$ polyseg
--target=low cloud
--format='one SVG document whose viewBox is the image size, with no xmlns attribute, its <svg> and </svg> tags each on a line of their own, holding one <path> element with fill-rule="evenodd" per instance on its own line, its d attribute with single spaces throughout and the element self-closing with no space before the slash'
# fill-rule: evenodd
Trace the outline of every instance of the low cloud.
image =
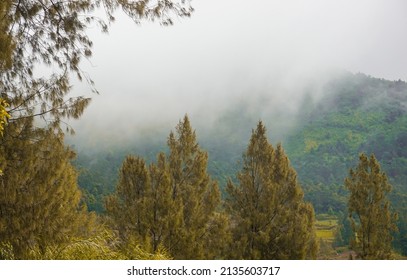
<svg viewBox="0 0 407 280">
<path fill-rule="evenodd" d="M 101 95 L 93 96 L 93 102 L 80 120 L 72 123 L 77 132 L 77 142 L 114 142 L 146 137 L 152 131 L 163 131 L 167 134 L 185 113 L 190 115 L 194 126 L 209 128 L 226 112 L 238 104 L 246 104 L 246 109 L 259 119 L 265 116 L 289 114 L 293 115 L 307 93 L 316 99 L 323 95 L 322 86 L 340 71 L 363 72 L 369 75 L 390 79 L 407 79 L 406 33 L 407 29 L 407 5 L 405 1 L 322 1 L 274 1 L 206 0 L 193 2 L 196 11 L 190 19 L 177 19 L 173 27 L 162 27 L 155 23 L 147 23 L 137 26 L 120 13 L 107 36 L 91 31 L 90 35 L 95 44 L 93 57 L 90 63 L 84 62 L 81 67 L 92 76 Z M 77 83 L 73 90 L 73 95 L 80 95 L 89 91 L 87 85 Z"/>
</svg>

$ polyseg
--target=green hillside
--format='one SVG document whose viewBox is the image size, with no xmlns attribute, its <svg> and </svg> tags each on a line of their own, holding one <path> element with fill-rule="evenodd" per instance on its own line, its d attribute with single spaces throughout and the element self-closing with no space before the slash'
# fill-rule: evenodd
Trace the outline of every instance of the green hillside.
<svg viewBox="0 0 407 280">
<path fill-rule="evenodd" d="M 341 203 L 344 190 L 340 188 L 349 169 L 354 166 L 359 153 L 364 152 L 368 154 L 374 153 L 388 176 L 397 193 L 407 194 L 407 84 L 402 81 L 393 82 L 369 77 L 362 74 L 353 75 L 347 74 L 327 84 L 324 89 L 325 94 L 322 99 L 314 103 L 305 100 L 303 108 L 299 115 L 300 124 L 297 130 L 285 139 L 284 145 L 303 185 L 309 190 L 308 195 L 317 211 L 326 212 L 330 207 L 338 211 L 341 207 Z"/>
<path fill-rule="evenodd" d="M 407 84 L 401 81 L 393 82 L 369 77 L 361 74 L 355 75 L 348 74 L 328 84 L 324 90 L 326 94 L 323 99 L 315 103 L 303 102 L 309 106 L 304 106 L 299 117 L 302 123 L 299 127 L 285 142 L 285 146 L 293 163 L 296 167 L 303 183 L 342 184 L 343 175 L 356 160 L 356 155 L 360 152 L 374 153 L 394 183 L 402 185 L 406 180 L 407 172 L 407 113 Z"/>
<path fill-rule="evenodd" d="M 303 187 L 306 199 L 312 203 L 316 212 L 342 215 L 346 210 L 347 193 L 342 184 L 350 168 L 356 165 L 359 152 L 374 153 L 394 188 L 391 197 L 393 206 L 399 213 L 399 232 L 397 238 L 398 245 L 407 254 L 407 244 L 402 244 L 403 240 L 407 240 L 407 89 L 407 83 L 402 81 L 390 81 L 370 77 L 363 74 L 342 73 L 320 88 L 320 98 L 312 98 L 315 94 L 309 90 L 302 101 L 298 111 L 295 115 L 285 112 L 283 108 L 271 110 L 266 98 L 258 102 L 251 102 L 247 107 L 244 100 L 232 106 L 220 116 L 210 129 L 197 129 L 198 142 L 209 154 L 208 171 L 223 189 L 229 177 L 233 180 L 237 171 L 241 168 L 240 163 L 241 156 L 246 147 L 251 130 L 258 120 L 262 119 L 268 125 L 270 138 L 274 146 L 280 140 L 298 174 L 298 179 Z M 165 151 L 166 136 L 169 132 L 161 132 L 154 141 L 148 140 L 144 142 L 130 143 L 125 146 L 112 144 L 108 150 L 101 151 L 96 147 L 78 151 L 78 157 L 75 164 L 82 171 L 78 182 L 84 191 L 89 210 L 103 212 L 104 197 L 112 192 L 116 183 L 118 171 L 126 154 L 137 154 L 152 162 L 159 151 Z"/>
<path fill-rule="evenodd" d="M 262 117 L 269 126 L 269 133 L 274 144 L 278 141 L 282 142 L 303 186 L 311 192 L 306 194 L 315 204 L 316 211 L 326 211 L 330 208 L 337 210 L 342 207 L 341 197 L 345 194 L 340 187 L 350 167 L 355 166 L 359 152 L 374 153 L 397 191 L 407 194 L 407 84 L 402 81 L 390 81 L 374 78 L 361 74 L 345 73 L 325 85 L 322 89 L 322 98 L 316 101 L 309 97 L 304 99 L 296 116 L 289 116 L 278 113 L 267 113 L 267 103 L 257 102 L 258 110 L 254 110 L 252 105 L 249 111 L 242 101 L 221 116 L 210 130 L 197 130 L 198 138 L 203 148 L 208 151 L 210 160 L 209 171 L 223 186 L 229 177 L 233 178 L 239 167 L 239 160 L 247 142 L 253 125 Z M 126 146 L 117 146 L 113 143 L 109 149 L 101 151 L 96 147 L 92 149 L 79 150 L 76 164 L 81 170 L 80 184 L 86 191 L 93 202 L 97 203 L 104 195 L 112 190 L 117 177 L 117 171 L 124 157 L 129 153 L 141 155 L 149 161 L 153 161 L 157 152 L 164 149 L 166 137 L 160 136 L 154 142 L 130 143 Z M 286 134 L 272 129 L 274 125 L 287 122 L 286 118 L 290 118 L 290 123 L 295 123 Z M 101 210 L 99 206 L 94 210 Z"/>
<path fill-rule="evenodd" d="M 304 106 L 298 117 L 300 123 L 295 131 L 285 139 L 284 146 L 304 188 L 306 199 L 312 202 L 316 213 L 346 213 L 347 193 L 342 184 L 350 168 L 355 166 L 358 154 L 362 152 L 369 154 L 374 153 L 386 173 L 393 188 L 391 195 L 392 204 L 399 215 L 398 227 L 400 231 L 396 234 L 394 244 L 403 254 L 407 254 L 407 176 L 407 84 L 402 81 L 389 81 L 374 78 L 361 74 L 353 75 L 347 74 L 330 82 L 324 89 L 324 97 L 317 102 L 303 101 Z"/>
</svg>

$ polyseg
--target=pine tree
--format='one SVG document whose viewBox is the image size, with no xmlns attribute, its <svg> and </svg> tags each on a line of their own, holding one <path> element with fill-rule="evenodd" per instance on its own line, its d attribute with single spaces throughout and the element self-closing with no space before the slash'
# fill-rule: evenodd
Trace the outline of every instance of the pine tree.
<svg viewBox="0 0 407 280">
<path fill-rule="evenodd" d="M 168 158 L 170 173 L 172 192 L 172 196 L 174 200 L 181 199 L 183 207 L 183 234 L 178 239 L 176 246 L 172 251 L 174 258 L 193 259 L 207 258 L 206 254 L 211 250 L 206 245 L 208 231 L 211 233 L 212 219 L 220 202 L 220 192 L 217 183 L 211 179 L 207 172 L 208 154 L 201 150 L 196 140 L 196 133 L 192 129 L 187 115 L 182 121 L 180 121 L 176 128 L 176 135 L 172 131 L 168 138 L 169 154 Z"/>
<path fill-rule="evenodd" d="M 45 253 L 48 247 L 68 242 L 70 238 L 79 236 L 86 233 L 88 217 L 86 210 L 81 205 L 81 194 L 76 182 L 77 178 L 77 173 L 70 162 L 75 154 L 69 149 L 64 147 L 62 135 L 48 129 L 34 129 L 32 118 L 9 124 L 1 141 L 0 150 L 0 155 L 4 160 L 2 166 L 3 174 L 0 178 L 0 240 L 13 248 L 14 258 L 21 259 L 31 258 L 30 252 L 35 251 Z"/>
<path fill-rule="evenodd" d="M 132 157 L 126 158 L 120 171 L 119 181 L 115 193 L 106 200 L 106 210 L 126 242 L 130 242 L 132 237 L 140 242 L 145 250 L 155 253 L 163 247 L 174 258 L 178 259 L 219 258 L 225 244 L 213 241 L 220 234 L 227 238 L 227 219 L 225 215 L 215 212 L 220 202 L 220 192 L 216 183 L 211 180 L 207 172 L 207 164 L 208 156 L 206 152 L 202 151 L 196 141 L 196 136 L 191 127 L 187 115 L 178 125 L 176 129 L 177 136 L 171 132 L 168 141 L 170 151 L 168 157 L 163 153 L 158 154 L 156 164 L 151 164 L 148 169 L 143 159 Z"/>
<path fill-rule="evenodd" d="M 150 188 L 148 192 L 147 204 L 148 204 L 147 222 L 149 226 L 150 239 L 152 252 L 158 252 L 161 248 L 165 248 L 168 252 L 172 252 L 178 241 L 177 241 L 181 233 L 183 218 L 183 207 L 182 202 L 179 198 L 173 200 L 169 167 L 164 153 L 159 153 L 157 157 L 157 164 L 151 164 L 149 169 L 151 181 Z"/>
<path fill-rule="evenodd" d="M 117 226 L 123 240 L 128 241 L 133 237 L 141 238 L 146 236 L 148 226 L 146 223 L 146 197 L 147 191 L 150 187 L 150 180 L 147 168 L 144 160 L 138 157 L 132 156 L 127 156 L 125 159 L 119 172 L 119 178 L 115 195 L 109 196 L 106 202 L 106 209 L 114 221 Z"/>
<path fill-rule="evenodd" d="M 315 258 L 317 249 L 314 225 L 314 212 L 312 206 L 303 202 L 303 193 L 297 181 L 294 169 L 290 166 L 289 161 L 280 143 L 275 150 L 268 140 L 266 134 L 266 129 L 260 121 L 257 127 L 253 132 L 247 149 L 243 156 L 243 166 L 237 177 L 240 184 L 236 186 L 230 179 L 227 186 L 228 197 L 227 202 L 227 208 L 230 213 L 234 227 L 234 238 L 236 250 L 232 254 L 231 258 L 258 259 L 294 259 Z"/>
<path fill-rule="evenodd" d="M 119 180 L 114 194 L 109 196 L 106 200 L 106 209 L 115 229 L 119 231 L 122 242 L 122 247 L 129 247 L 129 244 L 138 244 L 142 249 L 155 254 L 164 249 L 171 252 L 174 245 L 179 235 L 182 221 L 182 205 L 181 201 L 172 199 L 169 170 L 164 154 L 160 153 L 157 157 L 157 164 L 152 164 L 147 168 L 145 161 L 139 157 L 131 156 L 127 156 L 123 163 L 119 173 Z M 127 249 L 127 255 L 131 253 Z"/>
<path fill-rule="evenodd" d="M 392 250 L 391 246 L 392 238 L 392 232 L 397 230 L 395 222 L 397 218 L 397 214 L 392 212 L 387 196 L 391 190 L 391 186 L 388 182 L 386 174 L 380 170 L 380 166 L 373 154 L 368 158 L 363 152 L 359 157 L 359 163 L 355 170 L 350 169 L 349 175 L 345 180 L 345 186 L 350 192 L 348 204 L 348 210 L 354 235 L 351 241 L 351 248 L 355 250 L 359 258 L 364 259 L 390 259 L 392 255 Z"/>
</svg>

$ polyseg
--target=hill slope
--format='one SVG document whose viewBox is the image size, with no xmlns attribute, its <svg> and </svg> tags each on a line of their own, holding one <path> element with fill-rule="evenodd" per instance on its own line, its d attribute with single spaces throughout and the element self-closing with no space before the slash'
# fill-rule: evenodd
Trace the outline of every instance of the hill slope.
<svg viewBox="0 0 407 280">
<path fill-rule="evenodd" d="M 263 119 L 268 129 L 273 143 L 276 138 L 281 141 L 298 175 L 299 180 L 306 190 L 306 198 L 311 201 L 318 212 L 327 212 L 331 207 L 334 211 L 343 210 L 345 203 L 344 199 L 346 193 L 341 187 L 350 167 L 355 166 L 359 152 L 374 153 L 398 193 L 407 195 L 407 84 L 402 81 L 390 81 L 374 78 L 361 74 L 342 73 L 322 87 L 322 98 L 313 101 L 311 93 L 305 97 L 296 115 L 285 114 L 283 109 L 277 112 L 268 108 L 267 102 L 258 102 L 255 108 L 245 106 L 244 101 L 238 103 L 220 117 L 210 129 L 197 131 L 200 145 L 209 152 L 209 171 L 223 187 L 229 177 L 233 178 L 239 167 L 239 161 L 248 141 L 251 130 L 259 119 Z M 165 137 L 159 136 L 156 140 L 134 143 L 127 146 L 116 146 L 112 142 L 112 149 L 100 151 L 96 148 L 79 151 L 76 164 L 82 171 L 79 182 L 87 194 L 90 210 L 102 211 L 103 196 L 113 190 L 117 176 L 117 172 L 126 154 L 138 154 L 150 161 L 154 160 L 156 152 L 165 150 Z M 286 131 L 278 130 L 286 124 L 291 128 Z"/>
<path fill-rule="evenodd" d="M 311 183 L 340 184 L 349 167 L 354 165 L 358 153 L 363 152 L 375 154 L 394 183 L 402 185 L 407 179 L 407 84 L 401 81 L 393 82 L 369 77 L 362 74 L 353 75 L 348 74 L 327 84 L 325 89 L 326 95 L 319 102 L 305 105 L 299 115 L 301 122 L 296 131 L 286 139 L 285 146 L 288 151 L 291 160 L 296 167 L 302 181 Z"/>
</svg>

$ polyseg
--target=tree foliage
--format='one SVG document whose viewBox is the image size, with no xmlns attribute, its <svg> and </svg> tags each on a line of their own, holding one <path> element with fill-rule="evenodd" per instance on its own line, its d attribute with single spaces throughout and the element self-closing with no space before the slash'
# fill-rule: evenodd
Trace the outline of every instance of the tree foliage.
<svg viewBox="0 0 407 280">
<path fill-rule="evenodd" d="M 72 151 L 64 147 L 61 125 L 66 119 L 80 117 L 91 100 L 83 96 L 69 97 L 71 74 L 75 74 L 80 81 L 84 79 L 91 85 L 92 91 L 97 92 L 90 77 L 80 69 L 80 61 L 91 56 L 93 43 L 86 34 L 88 28 L 97 25 L 103 32 L 107 32 L 109 24 L 114 21 L 114 11 L 121 9 L 138 24 L 143 20 L 160 20 L 163 25 L 172 24 L 172 16 L 190 16 L 192 9 L 188 0 L 173 1 L 163 0 L 83 0 L 73 1 L 51 0 L 5 0 L 0 2 L 0 133 L 6 135 L 1 139 L 0 154 L 0 168 L 4 173 L 0 178 L 0 254 L 6 258 L 66 258 L 70 256 L 79 259 L 123 256 L 137 259 L 143 252 L 134 241 L 129 242 L 130 246 L 118 253 L 109 246 L 108 242 L 110 234 L 93 234 L 89 227 L 92 220 L 81 201 L 82 197 L 77 184 L 77 173 L 71 164 L 74 155 Z M 105 16 L 96 16 L 103 9 Z M 38 122 L 37 117 L 41 117 L 43 122 Z M 5 128 L 6 121 L 11 123 Z M 150 255 L 154 258 L 160 255 Z"/>
<path fill-rule="evenodd" d="M 175 259 L 195 259 L 221 257 L 221 242 L 215 242 L 214 239 L 217 234 L 222 234 L 226 237 L 226 229 L 227 223 L 223 214 L 215 212 L 220 202 L 220 193 L 216 182 L 212 181 L 207 172 L 207 153 L 201 150 L 196 141 L 196 136 L 190 125 L 189 119 L 186 115 L 184 120 L 179 123 L 176 129 L 176 134 L 172 132 L 168 138 L 169 156 L 159 152 L 156 163 L 147 167 L 145 161 L 138 157 L 128 156 L 123 163 L 115 193 L 106 200 L 106 208 L 109 215 L 126 242 L 133 238 L 144 244 L 144 248 L 155 253 L 164 247 Z"/>
<path fill-rule="evenodd" d="M 158 250 L 153 254 L 142 249 L 138 240 L 132 240 L 124 246 L 120 241 L 120 236 L 106 226 L 92 213 L 88 213 L 83 204 L 81 193 L 77 184 L 77 173 L 71 164 L 74 153 L 64 146 L 62 134 L 50 129 L 33 128 L 32 119 L 27 118 L 7 125 L 5 135 L 0 142 L 1 167 L 5 172 L 0 178 L 0 259 L 7 259 L 114 259 L 168 259 L 166 251 Z"/>
<path fill-rule="evenodd" d="M 141 244 L 142 248 L 148 252 L 157 253 L 167 247 L 171 253 L 175 237 L 180 236 L 180 231 L 182 219 L 182 205 L 181 201 L 173 199 L 171 190 L 168 166 L 166 163 L 164 154 L 160 153 L 157 158 L 157 164 L 151 164 L 148 168 L 143 158 L 132 156 L 127 156 L 119 172 L 119 180 L 114 194 L 107 197 L 106 202 L 106 209 L 114 228 L 118 230 L 121 239 L 123 244 L 129 244 L 136 243 Z"/>
<path fill-rule="evenodd" d="M 64 147 L 62 135 L 56 134 L 50 129 L 34 129 L 32 119 L 27 119 L 23 122 L 12 123 L 8 125 L 0 146 L 1 168 L 4 174 L 0 178 L 0 240 L 12 246 L 14 256 L 19 259 L 29 258 L 29 252 L 36 248 L 43 254 L 48 247 L 64 243 L 71 237 L 80 236 L 80 232 L 85 232 L 89 219 L 86 209 L 81 206 L 81 193 L 76 183 L 77 173 L 70 162 L 74 154 L 70 149 Z"/>
<path fill-rule="evenodd" d="M 162 0 L 85 0 L 73 1 L 51 0 L 4 0 L 0 5 L 0 96 L 10 104 L 9 113 L 12 121 L 29 116 L 41 116 L 47 123 L 56 127 L 60 126 L 62 118 L 78 118 L 91 100 L 82 96 L 72 97 L 67 96 L 70 89 L 70 73 L 74 73 L 80 80 L 85 79 L 93 86 L 91 78 L 79 68 L 81 59 L 91 57 L 93 44 L 86 33 L 88 28 L 97 25 L 102 31 L 107 32 L 109 24 L 114 21 L 114 11 L 120 8 L 136 22 L 159 19 L 164 25 L 172 24 L 172 16 L 190 16 L 192 8 L 187 0 L 174 1 Z M 37 67 L 43 68 L 47 66 L 52 70 L 50 75 L 44 75 L 47 71 L 36 72 Z M 97 11 L 105 11 L 105 18 L 96 16 Z M 97 90 L 92 86 L 93 92 Z"/>
<path fill-rule="evenodd" d="M 145 163 L 143 159 L 130 156 L 128 156 L 124 161 L 121 169 L 120 170 L 119 180 L 116 188 L 117 196 L 111 196 L 107 202 L 107 210 L 109 211 L 119 227 L 120 234 L 126 239 L 130 238 L 132 232 L 134 232 L 140 236 L 145 236 L 147 229 L 147 225 L 145 220 L 146 210 L 146 193 L 149 186 L 149 180 L 150 180 Z"/>
<path fill-rule="evenodd" d="M 175 256 L 179 258 L 205 258 L 205 252 L 210 248 L 205 248 L 206 241 L 208 241 L 208 233 L 212 224 L 213 215 L 220 202 L 220 192 L 217 183 L 211 179 L 207 171 L 208 154 L 200 149 L 196 139 L 195 131 L 192 130 L 188 117 L 186 115 L 182 121 L 180 121 L 176 128 L 176 133 L 171 132 L 168 138 L 169 155 L 168 159 L 170 171 L 172 193 L 173 199 L 181 199 L 183 206 L 183 235 L 179 240 L 175 250 Z"/>
<path fill-rule="evenodd" d="M 228 198 L 227 203 L 234 227 L 234 245 L 236 249 L 232 257 L 248 259 L 300 259 L 316 257 L 317 247 L 314 225 L 314 212 L 311 205 L 303 201 L 303 193 L 297 182 L 295 171 L 290 165 L 280 143 L 275 150 L 268 140 L 266 134 L 266 129 L 260 121 L 257 127 L 253 132 L 246 151 L 243 156 L 243 168 L 237 175 L 239 184 L 235 185 L 230 180 L 227 186 Z"/>
<path fill-rule="evenodd" d="M 348 210 L 354 235 L 351 241 L 351 246 L 357 253 L 359 258 L 364 259 L 388 259 L 392 257 L 392 250 L 391 246 L 392 238 L 392 232 L 397 230 L 395 222 L 397 218 L 397 214 L 392 212 L 389 201 L 387 197 L 391 189 L 391 185 L 388 183 L 386 174 L 380 170 L 380 166 L 373 154 L 368 158 L 363 152 L 359 158 L 359 163 L 355 170 L 350 169 L 349 175 L 345 180 L 345 186 L 350 192 L 348 206 Z"/>
<path fill-rule="evenodd" d="M 4 135 L 3 134 L 4 127 L 7 123 L 7 121 L 10 116 L 7 111 L 6 108 L 8 105 L 4 100 L 0 99 L 0 136 Z"/>
<path fill-rule="evenodd" d="M 0 71 L 11 68 L 12 62 L 12 53 L 14 49 L 15 45 L 12 39 L 12 37 L 8 32 L 10 27 L 11 21 L 7 16 L 10 11 L 12 2 L 8 0 L 5 0 L 0 3 Z"/>
</svg>

